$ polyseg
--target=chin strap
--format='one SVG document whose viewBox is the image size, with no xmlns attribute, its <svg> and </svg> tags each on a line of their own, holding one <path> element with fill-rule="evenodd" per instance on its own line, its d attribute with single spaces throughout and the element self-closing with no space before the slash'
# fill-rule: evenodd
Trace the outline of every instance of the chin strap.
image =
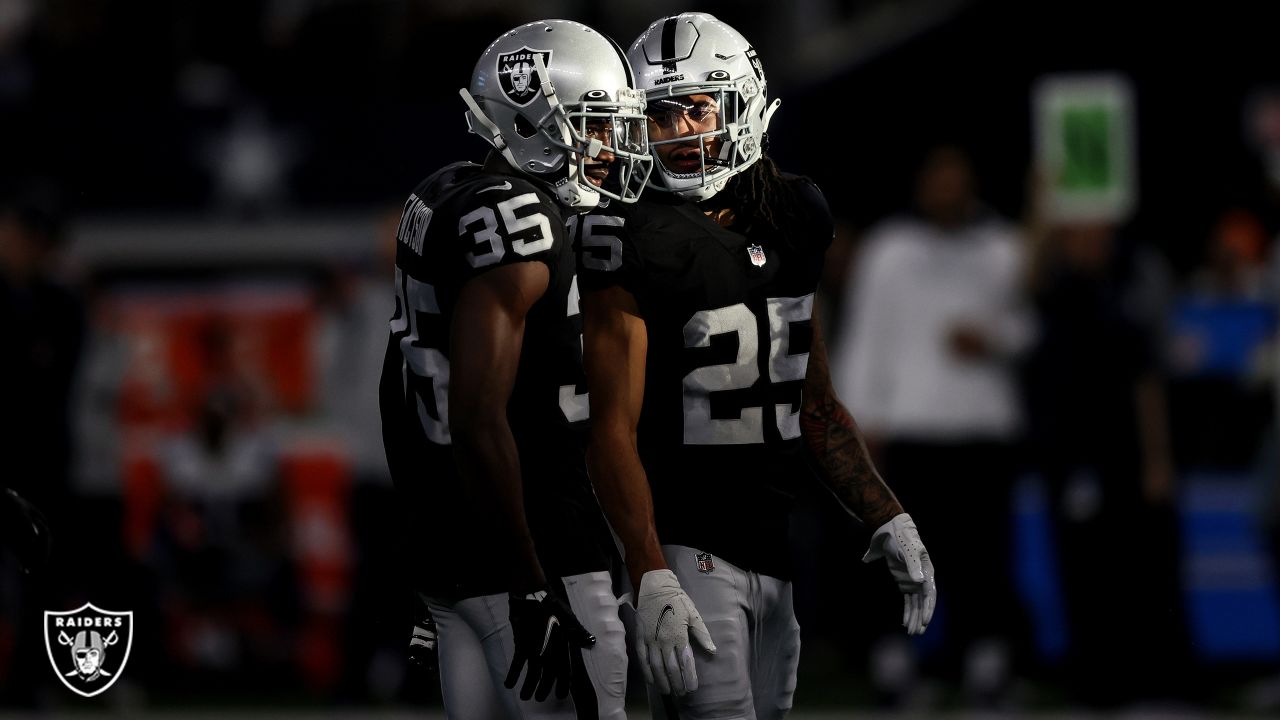
<svg viewBox="0 0 1280 720">
<path fill-rule="evenodd" d="M 578 181 L 584 160 L 581 156 L 575 161 L 567 156 L 567 182 L 572 188 L 562 185 L 556 186 L 556 193 L 562 202 L 578 211 L 585 211 L 598 205 L 599 194 Z M 548 111 L 544 118 L 555 115 L 568 126 L 570 124 L 566 111 L 557 96 L 548 71 L 540 53 L 534 53 L 533 58 L 536 70 L 541 81 L 540 88 L 548 106 Z M 599 154 L 603 144 L 597 139 L 593 139 L 585 150 L 585 155 L 594 158 Z M 574 138 L 572 131 L 569 138 L 561 138 L 561 142 L 572 147 Z"/>
<path fill-rule="evenodd" d="M 479 135 L 493 146 L 507 161 L 514 168 L 518 169 L 519 165 L 502 134 L 501 130 L 488 118 L 467 89 L 461 87 L 459 94 L 470 110 L 466 115 L 469 128 L 472 133 Z M 476 129 L 478 124 L 481 129 Z"/>
<path fill-rule="evenodd" d="M 561 106 L 550 79 L 549 73 L 540 53 L 534 53 L 533 58 L 538 76 L 541 81 L 540 88 L 543 95 L 547 100 L 549 111 L 554 112 Z"/>
</svg>

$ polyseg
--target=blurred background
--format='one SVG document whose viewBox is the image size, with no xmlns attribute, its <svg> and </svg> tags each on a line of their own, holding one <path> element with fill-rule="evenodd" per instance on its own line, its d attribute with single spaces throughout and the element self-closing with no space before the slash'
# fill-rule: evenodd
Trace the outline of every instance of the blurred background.
<svg viewBox="0 0 1280 720">
<path fill-rule="evenodd" d="M 539 0 L 265 0 L 261 2 L 60 0 L 0 0 L 0 480 L 43 508 L 58 540 L 49 571 L 25 577 L 11 557 L 0 560 L 0 713 L 100 708 L 128 714 L 237 706 L 438 713 L 437 681 L 404 666 L 413 608 L 397 568 L 404 565 L 388 522 L 393 497 L 381 450 L 376 385 L 390 315 L 392 246 L 402 200 L 419 180 L 448 161 L 483 158 L 483 143 L 467 136 L 457 93 L 488 42 L 517 24 L 549 16 L 583 20 L 626 45 L 658 16 L 691 9 L 715 13 L 755 42 L 781 109 L 772 123 L 770 152 L 783 168 L 817 180 L 838 219 L 820 302 L 838 390 L 862 425 L 882 470 L 918 523 L 938 568 L 942 604 L 926 636 L 909 641 L 898 626 L 900 601 L 884 567 L 858 563 L 870 534 L 817 492 L 802 498 L 795 527 L 796 597 L 804 644 L 795 713 L 942 713 L 971 710 L 1280 713 L 1280 472 L 1274 411 L 1277 390 L 1276 319 L 1280 294 L 1280 80 L 1271 10 L 1260 3 L 1192 3 L 1180 9 L 1096 2 L 1021 3 L 973 0 L 799 0 L 795 3 Z M 85 702 L 60 687 L 47 664 L 40 615 L 84 604 L 136 613 L 128 671 L 106 695 Z"/>
</svg>

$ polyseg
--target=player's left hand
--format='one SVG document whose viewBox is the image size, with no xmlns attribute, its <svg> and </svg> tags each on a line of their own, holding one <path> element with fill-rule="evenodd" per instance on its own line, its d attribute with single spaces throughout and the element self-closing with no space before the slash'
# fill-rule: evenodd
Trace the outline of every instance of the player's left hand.
<svg viewBox="0 0 1280 720">
<path fill-rule="evenodd" d="M 876 530 L 872 537 L 869 550 L 864 555 L 863 562 L 868 563 L 884 557 L 891 573 L 904 597 L 903 625 L 911 635 L 918 635 L 923 633 L 931 620 L 936 602 L 936 588 L 933 564 L 913 522 L 908 514 L 902 512 Z"/>
<path fill-rule="evenodd" d="M 521 700 L 535 699 L 540 702 L 547 698 L 554 685 L 557 699 L 564 699 L 569 694 L 573 671 L 572 654 L 575 648 L 587 649 L 597 641 L 582 625 L 564 601 L 545 589 L 528 595 L 509 594 L 510 611 L 509 615 L 514 637 L 514 654 L 504 685 L 509 689 L 514 688 L 523 668 L 528 667 L 520 692 Z"/>
<path fill-rule="evenodd" d="M 699 686 L 692 644 L 696 643 L 709 653 L 715 653 L 717 649 L 700 614 L 672 571 L 668 569 L 650 570 L 644 574 L 636 598 L 636 652 L 645 680 L 663 694 L 683 695 L 696 691 Z"/>
</svg>

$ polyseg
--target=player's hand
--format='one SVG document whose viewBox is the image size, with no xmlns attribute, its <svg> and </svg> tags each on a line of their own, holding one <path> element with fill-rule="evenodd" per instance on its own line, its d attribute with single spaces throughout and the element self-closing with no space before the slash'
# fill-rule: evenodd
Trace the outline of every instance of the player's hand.
<svg viewBox="0 0 1280 720">
<path fill-rule="evenodd" d="M 424 602 L 412 633 L 409 645 L 408 658 L 410 664 L 429 672 L 434 671 L 438 666 L 437 636 L 436 625 Z"/>
<path fill-rule="evenodd" d="M 911 635 L 918 635 L 923 633 L 931 620 L 936 602 L 936 588 L 933 564 L 913 522 L 908 514 L 903 513 L 896 516 L 876 530 L 872 537 L 869 549 L 863 557 L 863 562 L 870 563 L 884 556 L 891 573 L 904 597 L 903 625 Z"/>
<path fill-rule="evenodd" d="M 557 699 L 568 697 L 573 671 L 572 654 L 573 648 L 588 648 L 595 644 L 595 638 L 581 624 L 564 601 L 544 590 L 527 595 L 510 594 L 509 598 L 510 610 L 509 615 L 514 637 L 515 648 L 511 665 L 504 684 L 509 689 L 514 688 L 522 670 L 527 665 L 528 669 L 520 691 L 521 700 L 546 700 L 554 685 Z"/>
<path fill-rule="evenodd" d="M 0 493 L 0 550 L 7 546 L 12 549 L 24 571 L 29 574 L 36 573 L 43 569 L 48 562 L 52 546 L 49 526 L 43 514 L 33 505 L 12 489 L 2 489 Z"/>
<path fill-rule="evenodd" d="M 661 693 L 681 695 L 697 690 L 699 686 L 690 637 L 708 652 L 716 653 L 716 647 L 701 617 L 690 598 L 680 586 L 674 572 L 665 569 L 649 571 L 643 575 L 637 597 L 637 651 L 641 668 L 646 682 L 655 685 Z"/>
</svg>

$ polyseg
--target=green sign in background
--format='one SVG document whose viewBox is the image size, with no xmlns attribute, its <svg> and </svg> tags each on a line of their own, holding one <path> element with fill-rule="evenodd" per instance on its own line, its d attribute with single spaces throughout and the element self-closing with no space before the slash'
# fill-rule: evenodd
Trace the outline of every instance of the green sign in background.
<svg viewBox="0 0 1280 720">
<path fill-rule="evenodd" d="M 1064 109 L 1061 118 L 1062 144 L 1064 155 L 1061 167 L 1060 186 L 1067 191 L 1106 191 L 1114 181 L 1111 134 L 1111 116 L 1106 107 L 1099 106 L 1078 106 Z"/>
</svg>

